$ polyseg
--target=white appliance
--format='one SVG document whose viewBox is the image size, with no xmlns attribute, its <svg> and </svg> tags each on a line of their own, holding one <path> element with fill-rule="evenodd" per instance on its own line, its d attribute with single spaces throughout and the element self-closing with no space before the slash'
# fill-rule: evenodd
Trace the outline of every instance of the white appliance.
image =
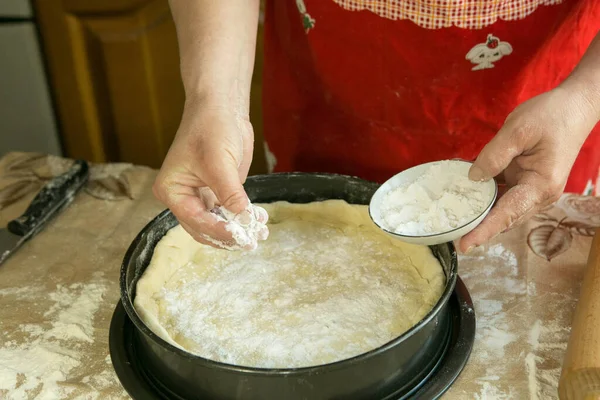
<svg viewBox="0 0 600 400">
<path fill-rule="evenodd" d="M 51 101 L 49 86 L 42 59 L 38 34 L 35 24 L 33 11 L 29 0 L 0 0 L 0 157 L 11 151 L 30 151 L 61 155 L 61 148 L 58 137 L 55 117 Z"/>
</svg>

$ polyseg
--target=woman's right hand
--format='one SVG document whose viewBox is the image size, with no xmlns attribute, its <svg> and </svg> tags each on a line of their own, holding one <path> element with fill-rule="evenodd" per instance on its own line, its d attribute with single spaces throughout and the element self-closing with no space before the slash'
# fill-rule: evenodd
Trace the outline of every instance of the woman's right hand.
<svg viewBox="0 0 600 400">
<path fill-rule="evenodd" d="M 169 207 L 184 228 L 197 241 L 217 247 L 238 247 L 247 242 L 246 248 L 256 247 L 256 240 L 264 239 L 268 233 L 264 224 L 268 215 L 256 207 L 248 207 L 249 200 L 242 185 L 246 178 L 252 158 L 253 142 L 253 130 L 248 117 L 251 82 L 253 70 L 260 2 L 256 0 L 215 1 L 211 0 L 168 0 L 177 32 L 182 82 L 186 97 L 183 115 L 177 134 L 164 161 L 153 188 L 156 197 Z M 220 210 L 230 223 L 226 224 L 211 211 L 216 206 L 221 206 L 228 211 Z"/>
<path fill-rule="evenodd" d="M 253 129 L 248 117 L 227 106 L 206 104 L 201 101 L 187 101 L 185 107 L 181 122 L 175 138 L 164 161 L 153 187 L 154 195 L 168 207 L 177 218 L 182 226 L 193 238 L 199 242 L 217 247 L 216 243 L 222 243 L 227 247 L 235 247 L 231 232 L 225 230 L 225 223 L 221 221 L 210 211 L 216 206 L 221 206 L 236 214 L 240 221 L 258 217 L 260 222 L 266 222 L 266 215 L 256 212 L 250 216 L 247 208 L 249 201 L 242 185 L 246 178 L 252 160 L 253 142 Z"/>
</svg>

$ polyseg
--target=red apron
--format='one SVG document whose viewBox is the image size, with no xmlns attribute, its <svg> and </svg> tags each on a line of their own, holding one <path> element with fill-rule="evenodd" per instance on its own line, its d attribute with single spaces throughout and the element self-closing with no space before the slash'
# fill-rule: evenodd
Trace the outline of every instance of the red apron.
<svg viewBox="0 0 600 400">
<path fill-rule="evenodd" d="M 267 0 L 265 23 L 265 55 L 263 107 L 267 158 L 276 171 L 338 172 L 381 182 L 399 171 L 424 162 L 454 158 L 473 159 L 498 130 L 507 116 L 518 104 L 559 84 L 575 66 L 600 27 L 600 0 L 366 0 Z M 567 191 L 582 192 L 596 186 L 600 164 L 600 130 L 597 126 L 582 148 L 567 185 Z"/>
</svg>

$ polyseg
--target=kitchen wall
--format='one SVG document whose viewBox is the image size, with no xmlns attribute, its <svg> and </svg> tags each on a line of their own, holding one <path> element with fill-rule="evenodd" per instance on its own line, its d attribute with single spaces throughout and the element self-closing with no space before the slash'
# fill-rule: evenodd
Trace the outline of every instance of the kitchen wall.
<svg viewBox="0 0 600 400">
<path fill-rule="evenodd" d="M 42 57 L 32 9 L 28 1 L 20 0 L 0 0 L 0 157 L 11 151 L 25 151 L 61 154 L 58 134 Z"/>
</svg>

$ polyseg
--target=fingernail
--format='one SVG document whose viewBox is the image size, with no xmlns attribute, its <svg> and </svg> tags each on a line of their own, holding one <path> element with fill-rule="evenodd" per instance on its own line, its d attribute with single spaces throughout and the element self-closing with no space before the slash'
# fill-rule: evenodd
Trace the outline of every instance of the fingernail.
<svg viewBox="0 0 600 400">
<path fill-rule="evenodd" d="M 465 250 L 465 254 L 468 254 L 472 252 L 476 246 L 472 245 L 473 246 L 468 247 L 466 251 Z"/>
<path fill-rule="evenodd" d="M 244 226 L 248 225 L 252 222 L 253 218 L 251 214 L 247 211 L 245 210 L 235 216 L 235 221 L 239 223 L 240 225 Z"/>
<path fill-rule="evenodd" d="M 470 169 L 468 174 L 469 178 L 473 181 L 484 181 L 488 178 L 485 175 L 484 171 L 482 169 L 475 165 L 473 165 Z"/>
<path fill-rule="evenodd" d="M 269 230 L 266 225 L 259 230 L 259 231 L 257 235 L 257 239 L 260 240 L 265 240 L 268 238 L 269 234 Z"/>
<path fill-rule="evenodd" d="M 256 241 L 252 241 L 252 242 L 245 246 L 244 249 L 249 251 L 253 251 L 257 249 L 258 247 L 258 243 Z"/>
<path fill-rule="evenodd" d="M 254 206 L 253 204 L 254 213 L 256 220 L 264 224 L 266 224 L 267 223 L 269 218 L 268 215 L 267 211 L 263 208 L 259 206 Z"/>
</svg>

